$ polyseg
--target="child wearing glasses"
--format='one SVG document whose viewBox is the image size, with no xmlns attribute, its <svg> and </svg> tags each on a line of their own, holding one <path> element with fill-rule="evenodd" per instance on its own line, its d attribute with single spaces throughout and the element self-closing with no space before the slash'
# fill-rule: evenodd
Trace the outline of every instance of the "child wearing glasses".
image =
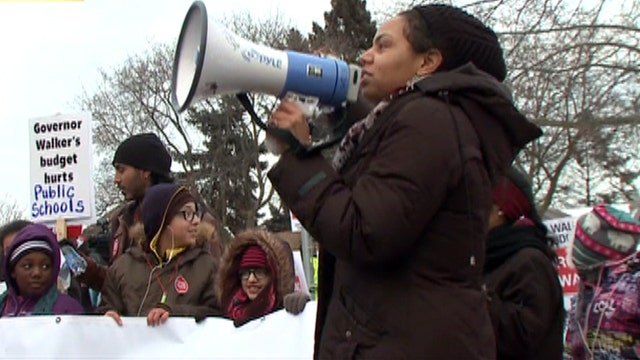
<svg viewBox="0 0 640 360">
<path fill-rule="evenodd" d="M 135 225 L 129 233 L 138 245 L 130 248 L 108 270 L 102 293 L 103 304 L 99 307 L 99 311 L 112 318 L 121 326 L 123 322 L 121 316 L 145 316 L 149 326 L 156 326 L 164 323 L 171 316 L 190 316 L 199 319 L 215 315 L 221 315 L 214 291 L 214 281 L 218 263 L 208 250 L 206 244 L 214 228 L 205 222 L 201 222 L 194 196 L 184 187 L 174 184 L 158 184 L 147 190 L 142 204 L 140 224 Z"/>
<path fill-rule="evenodd" d="M 230 244 L 221 261 L 219 273 L 216 284 L 217 293 L 224 315 L 234 321 L 234 326 L 239 327 L 250 321 L 264 316 L 274 311 L 284 308 L 290 313 L 297 314 L 301 312 L 309 299 L 308 295 L 300 292 L 294 292 L 295 275 L 291 248 L 286 242 L 277 238 L 269 232 L 257 230 L 251 230 L 239 234 Z"/>
</svg>

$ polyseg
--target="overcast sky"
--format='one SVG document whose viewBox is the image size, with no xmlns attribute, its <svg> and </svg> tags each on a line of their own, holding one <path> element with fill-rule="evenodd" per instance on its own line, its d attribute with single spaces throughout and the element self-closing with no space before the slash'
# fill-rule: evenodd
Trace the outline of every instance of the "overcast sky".
<svg viewBox="0 0 640 360">
<path fill-rule="evenodd" d="M 87 0 L 76 2 L 0 2 L 0 45 L 3 53 L 0 60 L 0 160 L 3 164 L 0 179 L 0 200 L 15 201 L 27 211 L 29 204 L 29 162 L 28 119 L 49 116 L 54 114 L 78 112 L 74 99 L 85 89 L 91 91 L 97 82 L 99 68 L 109 69 L 119 65 L 127 58 L 148 48 L 150 42 L 169 42 L 177 39 L 182 22 L 193 0 Z M 330 0 L 304 1 L 304 8 L 299 0 L 205 0 L 209 14 L 219 18 L 235 13 L 247 12 L 259 18 L 265 18 L 279 14 L 302 31 L 310 31 L 312 21 L 322 22 L 324 11 L 330 10 Z"/>
</svg>

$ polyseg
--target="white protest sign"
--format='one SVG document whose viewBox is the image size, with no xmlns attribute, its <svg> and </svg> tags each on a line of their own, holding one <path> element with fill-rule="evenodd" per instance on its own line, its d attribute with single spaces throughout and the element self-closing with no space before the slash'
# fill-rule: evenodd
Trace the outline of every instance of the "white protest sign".
<svg viewBox="0 0 640 360">
<path fill-rule="evenodd" d="M 294 289 L 297 291 L 303 292 L 310 296 L 309 288 L 306 279 L 302 258 L 300 251 L 293 251 L 294 266 L 295 274 L 295 285 Z"/>
<path fill-rule="evenodd" d="M 58 219 L 75 220 L 84 219 L 88 222 L 92 222 L 95 212 L 95 206 L 92 174 L 92 142 L 91 119 L 90 113 L 79 113 L 75 114 L 62 114 L 30 120 L 29 127 L 30 155 L 30 208 L 31 220 L 39 222 L 52 222 Z"/>
<path fill-rule="evenodd" d="M 550 220 L 543 221 L 551 233 L 557 238 L 558 242 L 558 247 L 565 247 L 569 246 L 573 239 L 574 233 L 574 229 L 577 218 L 571 216 Z"/>
<path fill-rule="evenodd" d="M 123 318 L 123 327 L 117 326 L 113 319 L 102 316 L 38 316 L 0 319 L 0 359 L 208 359 L 261 359 L 312 359 L 313 352 L 316 306 L 315 302 L 308 302 L 303 312 L 296 316 L 281 310 L 236 328 L 230 320 L 219 318 L 209 318 L 198 324 L 191 318 L 171 318 L 163 325 L 156 327 L 147 327 L 146 318 Z"/>
<path fill-rule="evenodd" d="M 300 232 L 304 229 L 303 228 L 300 222 L 297 218 L 294 213 L 290 211 L 290 219 L 291 231 L 294 232 Z"/>
<path fill-rule="evenodd" d="M 568 255 L 569 248 L 573 241 L 575 225 L 577 217 L 565 217 L 560 219 L 547 220 L 544 222 L 551 234 L 557 238 L 558 244 L 555 250 L 558 257 L 557 269 L 560 282 L 563 289 L 565 304 L 565 308 L 568 308 L 570 298 L 577 293 L 578 289 L 579 279 L 576 269 L 569 264 Z"/>
</svg>

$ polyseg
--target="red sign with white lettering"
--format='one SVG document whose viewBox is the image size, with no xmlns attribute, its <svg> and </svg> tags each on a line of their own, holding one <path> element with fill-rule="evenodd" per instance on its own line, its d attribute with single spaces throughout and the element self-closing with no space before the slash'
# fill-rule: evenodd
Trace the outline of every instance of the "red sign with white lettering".
<svg viewBox="0 0 640 360">
<path fill-rule="evenodd" d="M 568 247 L 562 247 L 555 250 L 558 256 L 558 264 L 557 269 L 561 284 L 565 295 L 571 295 L 577 293 L 578 289 L 579 277 L 575 268 L 571 267 L 568 263 L 567 252 Z"/>
</svg>

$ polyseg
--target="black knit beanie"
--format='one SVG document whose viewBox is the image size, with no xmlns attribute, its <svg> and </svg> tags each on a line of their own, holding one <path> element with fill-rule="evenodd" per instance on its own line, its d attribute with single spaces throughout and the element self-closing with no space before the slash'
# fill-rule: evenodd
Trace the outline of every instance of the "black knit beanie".
<svg viewBox="0 0 640 360">
<path fill-rule="evenodd" d="M 444 71 L 451 70 L 471 62 L 479 69 L 491 75 L 501 82 L 505 79 L 507 71 L 502 49 L 495 33 L 476 18 L 461 9 L 443 4 L 415 6 L 414 8 L 425 21 L 429 34 L 436 48 L 443 53 L 443 62 L 438 70 Z"/>
<path fill-rule="evenodd" d="M 114 155 L 112 163 L 114 165 L 118 163 L 131 166 L 138 169 L 146 170 L 159 175 L 169 175 L 172 160 L 170 155 L 160 139 L 154 133 L 142 133 L 130 137 L 123 141 L 118 147 Z"/>
</svg>

